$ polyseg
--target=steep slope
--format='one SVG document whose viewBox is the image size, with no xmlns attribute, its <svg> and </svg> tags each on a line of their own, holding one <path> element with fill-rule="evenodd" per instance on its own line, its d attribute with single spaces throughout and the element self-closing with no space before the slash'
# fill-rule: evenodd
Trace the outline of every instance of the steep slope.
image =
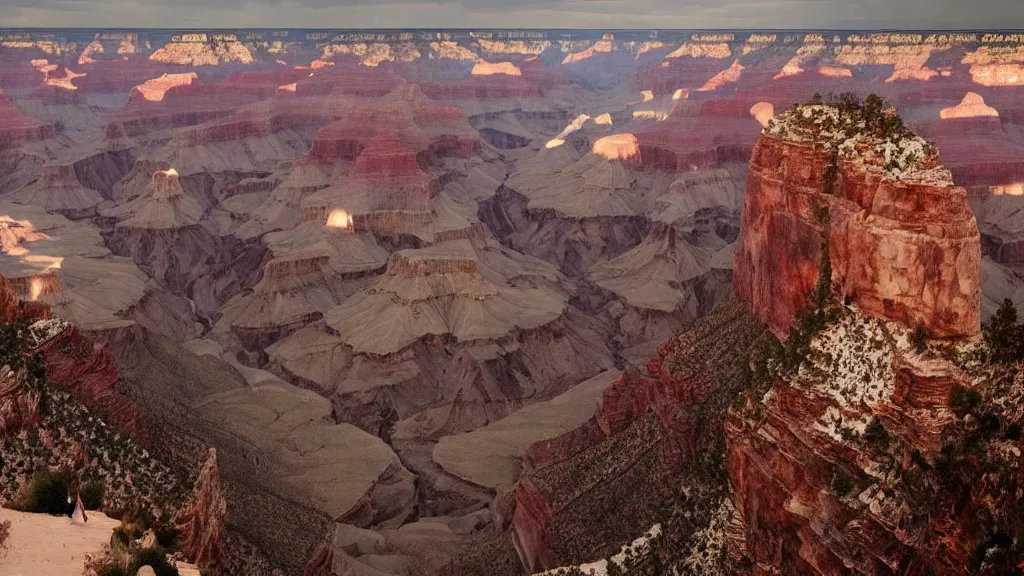
<svg viewBox="0 0 1024 576">
<path fill-rule="evenodd" d="M 938 303 L 961 312 L 938 316 L 956 322 L 956 329 L 944 332 L 929 324 L 908 325 L 905 308 L 893 304 L 879 311 L 870 298 L 862 308 L 856 296 L 842 306 L 816 296 L 812 309 L 800 308 L 799 321 L 785 343 L 759 368 L 764 392 L 749 396 L 745 408 L 732 413 L 727 423 L 729 475 L 745 536 L 745 549 L 757 573 L 856 574 L 930 573 L 934 574 L 1011 573 L 1022 557 L 1013 539 L 1022 529 L 1015 511 L 1019 504 L 1019 436 L 1012 432 L 1019 418 L 1015 399 L 1021 390 L 1020 365 L 1007 364 L 996 355 L 1001 344 L 990 328 L 984 343 L 977 335 L 979 264 L 975 257 L 963 262 L 939 257 L 950 235 L 942 234 L 930 250 L 935 263 L 921 276 L 927 293 L 952 294 Z M 764 187 L 765 177 L 753 170 L 747 208 L 758 206 L 777 189 L 800 189 L 805 177 L 828 165 L 806 147 L 801 156 L 812 169 L 784 171 L 774 187 Z M 923 227 L 937 236 L 951 216 L 967 212 L 947 178 L 943 220 Z M 980 253 L 976 232 L 952 235 L 959 252 Z M 819 271 L 818 294 L 844 285 L 823 266 Z M 788 232 L 779 227 L 763 241 L 784 242 Z M 777 266 L 773 273 L 781 281 L 799 272 Z M 946 340 L 929 340 L 928 330 L 944 335 Z M 871 121 L 868 108 L 853 111 Z M 948 292 L 948 281 L 958 282 L 960 289 Z M 935 192 L 916 188 L 924 200 Z M 837 233 L 822 231 L 830 245 Z M 782 325 L 794 319 L 770 315 Z M 757 311 L 761 301 L 753 294 L 752 308 Z M 914 279 L 913 266 L 901 276 Z M 870 147 L 857 152 L 870 158 Z M 973 218 L 953 218 L 973 224 Z M 886 206 L 876 197 L 874 207 Z"/>
<path fill-rule="evenodd" d="M 823 249 L 832 261 L 831 283 L 840 296 L 848 296 L 866 313 L 895 319 L 912 329 L 920 325 L 933 337 L 975 336 L 979 329 L 980 283 L 977 272 L 981 256 L 977 225 L 963 189 L 957 186 L 924 141 L 897 131 L 881 139 L 857 131 L 858 114 L 834 105 L 801 108 L 774 119 L 755 149 L 748 184 L 735 277 L 738 297 L 752 303 L 752 313 L 768 323 L 780 337 L 788 332 L 816 282 Z M 824 247 L 820 239 L 827 215 L 830 232 Z"/>
</svg>

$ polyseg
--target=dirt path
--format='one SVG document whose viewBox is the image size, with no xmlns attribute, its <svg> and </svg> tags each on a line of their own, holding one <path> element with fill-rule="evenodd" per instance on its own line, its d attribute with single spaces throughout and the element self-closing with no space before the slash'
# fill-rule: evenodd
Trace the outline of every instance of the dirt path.
<svg viewBox="0 0 1024 576">
<path fill-rule="evenodd" d="M 32 514 L 0 509 L 0 521 L 11 520 L 11 532 L 6 551 L 0 554 L 0 574 L 7 576 L 24 576 L 77 575 L 83 572 L 85 554 L 96 554 L 109 542 L 113 529 L 121 523 L 95 511 L 87 512 L 88 522 L 84 524 L 74 524 L 65 516 L 53 516 L 42 514 Z"/>
</svg>

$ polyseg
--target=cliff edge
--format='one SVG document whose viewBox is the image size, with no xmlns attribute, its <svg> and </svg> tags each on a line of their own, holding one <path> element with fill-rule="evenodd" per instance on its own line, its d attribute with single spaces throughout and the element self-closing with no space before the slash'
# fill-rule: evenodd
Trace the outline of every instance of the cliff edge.
<svg viewBox="0 0 1024 576">
<path fill-rule="evenodd" d="M 831 288 L 837 296 L 856 305 L 866 315 L 893 320 L 912 330 L 921 326 L 928 335 L 937 338 L 972 337 L 980 332 L 980 235 L 964 189 L 955 185 L 934 147 L 907 130 L 893 110 L 882 110 L 881 99 L 863 105 L 850 101 L 801 105 L 782 113 L 768 123 L 754 149 L 749 169 L 739 243 L 733 272 L 736 297 L 751 304 L 751 312 L 781 337 L 788 333 L 815 286 L 825 248 L 831 263 Z"/>
</svg>

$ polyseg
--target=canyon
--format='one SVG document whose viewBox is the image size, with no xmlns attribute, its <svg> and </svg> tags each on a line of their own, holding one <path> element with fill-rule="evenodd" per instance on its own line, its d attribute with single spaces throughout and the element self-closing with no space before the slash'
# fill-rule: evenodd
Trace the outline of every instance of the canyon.
<svg viewBox="0 0 1024 576">
<path fill-rule="evenodd" d="M 940 560 L 926 527 L 917 526 L 930 549 L 886 522 L 896 471 L 878 471 L 877 446 L 863 444 L 863 428 L 878 419 L 909 461 L 916 451 L 930 465 L 959 421 L 944 403 L 954 384 L 967 387 L 984 372 L 961 358 L 1002 301 L 1024 302 L 1024 41 L 992 34 L 743 33 L 591 32 L 570 39 L 557 32 L 352 32 L 76 32 L 61 44 L 12 32 L 0 46 L 0 271 L 15 299 L 47 309 L 61 331 L 40 346 L 50 377 L 118 430 L 203 479 L 202 508 L 184 523 L 194 554 L 255 575 L 527 575 L 610 557 L 658 524 L 647 550 L 675 542 L 664 557 L 690 573 L 739 570 L 745 558 L 754 573 L 883 574 L 924 565 L 943 574 L 984 541 L 948 536 L 950 560 Z M 742 361 L 773 338 L 785 340 L 820 281 L 824 256 L 830 263 L 829 287 L 846 312 L 814 341 L 817 371 L 842 360 L 840 340 L 853 337 L 885 370 L 865 376 L 882 396 L 847 399 L 850 382 L 777 378 L 754 399 Z M 878 94 L 898 110 L 910 135 L 864 163 L 876 143 L 834 141 L 830 149 L 797 134 L 793 104 L 849 92 Z M 28 427 L 37 401 L 10 382 L 0 385 L 0 429 Z M 864 487 L 855 495 L 831 494 L 837 467 Z M 837 534 L 854 521 L 875 539 L 844 539 Z M 909 341 L 919 330 L 931 353 L 914 352 Z M 912 148 L 918 135 L 937 149 Z"/>
</svg>

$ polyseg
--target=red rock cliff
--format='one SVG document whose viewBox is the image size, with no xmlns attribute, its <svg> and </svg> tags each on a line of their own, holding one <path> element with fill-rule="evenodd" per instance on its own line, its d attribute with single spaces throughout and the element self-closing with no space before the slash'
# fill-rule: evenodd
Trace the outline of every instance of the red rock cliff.
<svg viewBox="0 0 1024 576">
<path fill-rule="evenodd" d="M 897 180 L 867 169 L 855 161 L 839 160 L 834 194 L 824 193 L 829 154 L 808 144 L 762 135 L 755 147 L 750 165 L 741 230 L 734 270 L 734 284 L 737 297 L 751 304 L 751 312 L 781 336 L 786 334 L 816 284 L 821 253 L 823 225 L 815 211 L 827 208 L 832 223 L 827 245 L 831 261 L 833 290 L 842 298 L 849 296 L 865 314 L 895 320 L 912 329 L 920 325 L 933 337 L 975 336 L 980 330 L 980 235 L 964 189 L 939 181 Z"/>
<path fill-rule="evenodd" d="M 195 564 L 202 567 L 215 566 L 218 574 L 225 565 L 225 557 L 223 535 L 223 524 L 226 513 L 226 501 L 221 488 L 215 448 L 211 448 L 196 482 L 193 500 L 179 511 L 175 519 L 175 526 L 180 532 L 178 540 L 180 550 Z"/>
<path fill-rule="evenodd" d="M 41 353 L 49 381 L 70 391 L 86 406 L 100 415 L 111 427 L 145 445 L 149 440 L 145 412 L 116 390 L 119 377 L 115 361 L 102 345 L 90 341 L 75 326 L 54 318 L 48 327 L 33 326 L 27 338 L 38 338 L 32 351 Z M 0 321 L 9 322 L 20 319 L 32 324 L 50 317 L 48 306 L 35 302 L 20 302 L 12 283 L 0 275 Z M 27 388 L 18 385 L 20 380 L 16 378 L 5 384 L 0 383 L 0 411 L 9 417 L 0 416 L 0 420 L 14 421 L 16 411 L 22 426 L 32 425 L 36 418 L 38 400 L 26 395 Z"/>
</svg>

